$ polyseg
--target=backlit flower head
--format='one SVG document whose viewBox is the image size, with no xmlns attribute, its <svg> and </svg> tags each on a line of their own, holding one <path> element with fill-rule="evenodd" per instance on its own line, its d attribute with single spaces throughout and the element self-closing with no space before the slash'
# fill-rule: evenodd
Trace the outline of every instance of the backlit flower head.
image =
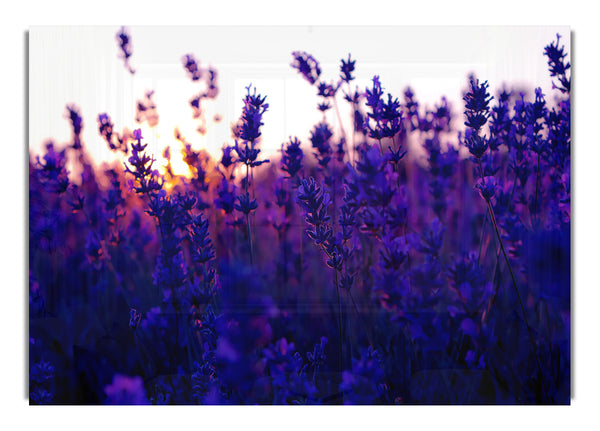
<svg viewBox="0 0 600 431">
<path fill-rule="evenodd" d="M 312 85 L 316 83 L 320 77 L 321 71 L 318 61 L 314 59 L 314 57 L 307 53 L 303 51 L 294 51 L 291 55 L 295 58 L 291 64 L 292 67 L 302 74 L 305 79 Z"/>
</svg>

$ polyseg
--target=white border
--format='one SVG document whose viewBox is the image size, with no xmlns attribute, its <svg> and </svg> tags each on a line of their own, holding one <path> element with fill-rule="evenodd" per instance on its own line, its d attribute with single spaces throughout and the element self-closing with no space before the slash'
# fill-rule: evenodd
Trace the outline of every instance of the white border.
<svg viewBox="0 0 600 431">
<path fill-rule="evenodd" d="M 597 321 L 598 293 L 597 252 L 590 247 L 598 237 L 598 223 L 596 213 L 597 189 L 598 135 L 594 128 L 598 122 L 598 55 L 597 14 L 592 11 L 592 2 L 564 1 L 525 2 L 512 0 L 492 2 L 489 8 L 480 1 L 443 1 L 411 2 L 405 5 L 394 2 L 352 1 L 326 3 L 312 0 L 297 2 L 268 1 L 200 2 L 190 11 L 188 2 L 173 0 L 166 2 L 141 2 L 138 8 L 113 0 L 101 2 L 83 3 L 79 1 L 23 1 L 6 10 L 2 18 L 2 119 L 2 184 L 6 193 L 2 198 L 2 256 L 0 260 L 2 319 L 2 400 L 3 421 L 9 428 L 30 429 L 103 429 L 110 425 L 123 429 L 176 429 L 184 428 L 227 429 L 233 426 L 254 429 L 297 429 L 334 427 L 338 429 L 396 428 L 495 429 L 592 429 L 598 422 L 594 415 L 598 399 L 598 346 Z M 365 24 L 412 25 L 506 25 L 570 25 L 573 31 L 574 91 L 573 213 L 574 217 L 573 284 L 574 291 L 575 391 L 575 398 L 570 407 L 418 407 L 314 408 L 180 408 L 154 409 L 87 407 L 29 408 L 24 397 L 25 359 L 25 279 L 26 197 L 26 147 L 24 135 L 26 115 L 24 100 L 25 71 L 24 32 L 32 24 L 186 24 L 190 25 L 213 24 L 331 24 L 358 25 L 361 19 L 369 20 Z"/>
</svg>

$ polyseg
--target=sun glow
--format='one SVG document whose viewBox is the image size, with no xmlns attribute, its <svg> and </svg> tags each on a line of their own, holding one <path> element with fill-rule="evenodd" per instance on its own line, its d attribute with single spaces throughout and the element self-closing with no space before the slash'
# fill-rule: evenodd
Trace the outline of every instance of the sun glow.
<svg viewBox="0 0 600 431">
<path fill-rule="evenodd" d="M 156 167 L 162 175 L 167 174 L 168 167 L 173 175 L 191 179 L 194 174 L 193 169 L 184 161 L 186 145 L 189 145 L 192 151 L 205 151 L 212 160 L 219 160 L 221 156 L 221 147 L 210 145 L 207 134 L 215 129 L 215 124 L 210 123 L 205 133 L 198 132 L 199 122 L 192 119 L 189 111 L 178 109 L 166 110 L 155 127 L 151 127 L 145 122 L 138 127 L 142 130 L 143 142 L 148 143 L 147 151 L 153 155 Z"/>
</svg>

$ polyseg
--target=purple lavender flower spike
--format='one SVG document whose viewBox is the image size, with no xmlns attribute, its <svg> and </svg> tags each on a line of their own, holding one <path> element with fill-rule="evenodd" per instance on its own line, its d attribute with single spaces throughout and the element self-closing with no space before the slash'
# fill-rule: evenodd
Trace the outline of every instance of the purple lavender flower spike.
<svg viewBox="0 0 600 431">
<path fill-rule="evenodd" d="M 320 77 L 321 71 L 318 61 L 313 57 L 307 53 L 302 51 L 294 51 L 292 54 L 294 60 L 290 65 L 295 69 L 312 85 L 316 83 Z"/>
</svg>

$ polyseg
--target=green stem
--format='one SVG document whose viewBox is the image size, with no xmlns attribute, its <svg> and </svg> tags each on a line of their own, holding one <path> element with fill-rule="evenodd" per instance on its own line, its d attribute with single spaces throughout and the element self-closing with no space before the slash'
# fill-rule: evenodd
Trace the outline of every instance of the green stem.
<svg viewBox="0 0 600 431">
<path fill-rule="evenodd" d="M 338 273 L 337 269 L 334 269 L 335 273 L 335 280 L 337 296 L 338 306 L 338 315 L 339 337 L 339 359 L 340 379 L 343 372 L 343 344 L 342 321 L 342 316 L 341 301 L 339 289 L 338 277 Z M 343 405 L 343 392 L 341 392 L 341 402 Z"/>
<path fill-rule="evenodd" d="M 252 240 L 250 224 L 249 218 L 249 214 L 246 214 L 247 228 L 248 237 L 250 254 L 250 261 L 252 267 L 253 265 L 253 251 Z M 246 164 L 246 172 L 245 191 L 247 196 L 248 194 L 248 183 L 250 178 L 249 175 L 250 174 L 249 170 L 249 166 L 250 165 Z"/>
<path fill-rule="evenodd" d="M 478 267 L 480 265 L 480 261 L 483 243 L 484 236 L 485 230 L 486 225 L 488 217 L 487 218 L 487 214 L 484 218 L 484 221 L 482 227 L 480 239 L 479 251 L 478 256 L 477 263 Z"/>
<path fill-rule="evenodd" d="M 537 214 L 537 205 L 538 191 L 539 179 L 540 159 L 540 153 L 538 153 L 537 163 L 536 180 L 535 196 L 534 205 L 534 213 L 533 215 L 536 226 L 537 224 L 538 219 Z"/>
<path fill-rule="evenodd" d="M 344 139 L 345 141 L 346 139 L 346 135 L 341 118 L 340 111 L 339 113 L 339 108 L 337 102 L 337 100 L 335 96 L 333 96 L 334 107 L 336 112 L 336 114 L 340 127 L 341 132 Z"/>
<path fill-rule="evenodd" d="M 253 264 L 253 249 L 251 232 L 249 218 L 249 214 L 246 214 L 247 227 L 249 243 L 250 253 L 250 262 L 252 266 Z"/>
<path fill-rule="evenodd" d="M 352 130 L 352 146 L 351 151 L 349 151 L 349 160 L 350 160 L 353 167 L 355 167 L 355 133 L 356 111 L 356 105 L 354 101 L 351 102 L 352 108 L 352 126 L 351 124 Z M 349 96 L 351 92 L 350 84 L 347 81 L 348 93 Z M 352 157 L 350 157 L 351 154 Z"/>
<path fill-rule="evenodd" d="M 347 292 L 350 298 L 353 305 L 353 307 L 362 326 L 368 339 L 369 343 L 371 346 L 375 347 L 375 345 L 368 330 L 366 322 L 365 323 L 364 318 L 360 312 L 354 299 L 353 296 L 349 290 Z"/>
</svg>

